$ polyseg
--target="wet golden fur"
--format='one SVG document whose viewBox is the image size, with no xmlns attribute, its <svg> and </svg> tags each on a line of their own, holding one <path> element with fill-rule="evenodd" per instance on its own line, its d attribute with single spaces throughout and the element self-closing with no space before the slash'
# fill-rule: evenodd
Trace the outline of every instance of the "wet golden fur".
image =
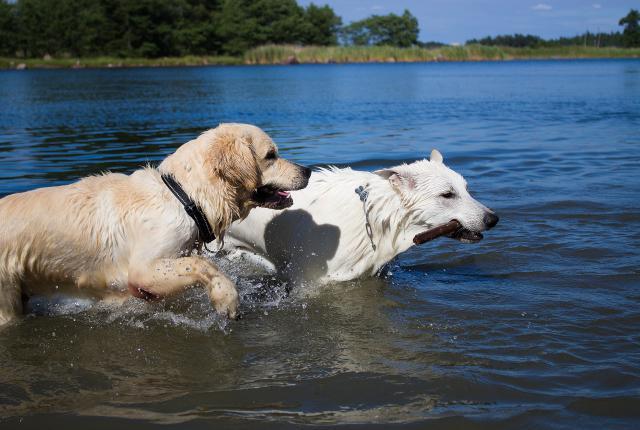
<svg viewBox="0 0 640 430">
<path fill-rule="evenodd" d="M 22 296 L 62 291 L 100 298 L 134 295 L 145 298 L 161 297 L 181 291 L 188 286 L 196 284 L 206 288 L 213 304 L 219 312 L 236 317 L 238 297 L 234 284 L 209 261 L 201 257 L 190 255 L 197 238 L 197 228 L 182 206 L 161 180 L 161 173 L 172 174 L 191 198 L 203 209 L 217 237 L 221 239 L 232 221 L 245 217 L 256 204 L 251 198 L 257 187 L 267 184 L 289 189 L 304 188 L 308 179 L 308 170 L 277 157 L 266 158 L 266 154 L 277 150 L 272 140 L 260 128 L 242 124 L 222 124 L 180 147 L 156 168 L 145 168 L 128 175 L 113 173 L 89 177 L 65 186 L 44 188 L 8 196 L 0 200 L 0 326 L 22 313 Z"/>
</svg>

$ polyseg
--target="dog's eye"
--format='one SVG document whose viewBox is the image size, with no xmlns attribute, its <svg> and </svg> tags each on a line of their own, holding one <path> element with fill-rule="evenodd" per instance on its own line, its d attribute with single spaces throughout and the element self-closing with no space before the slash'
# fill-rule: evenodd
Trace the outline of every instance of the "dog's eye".
<svg viewBox="0 0 640 430">
<path fill-rule="evenodd" d="M 455 195 L 454 193 L 449 191 L 441 194 L 440 197 L 447 199 L 451 199 L 451 198 L 455 197 Z"/>
<path fill-rule="evenodd" d="M 270 160 L 276 159 L 277 157 L 277 155 L 275 151 L 270 151 L 266 154 L 265 159 Z"/>
</svg>

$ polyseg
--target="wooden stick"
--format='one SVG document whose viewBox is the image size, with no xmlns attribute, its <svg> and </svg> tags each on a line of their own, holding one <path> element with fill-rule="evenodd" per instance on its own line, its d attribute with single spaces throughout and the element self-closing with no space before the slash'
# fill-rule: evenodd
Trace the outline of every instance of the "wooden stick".
<svg viewBox="0 0 640 430">
<path fill-rule="evenodd" d="M 414 236 L 413 241 L 416 245 L 419 245 L 439 237 L 445 235 L 452 233 L 456 231 L 462 227 L 460 223 L 456 220 L 451 220 L 451 221 L 433 228 L 427 231 Z"/>
</svg>

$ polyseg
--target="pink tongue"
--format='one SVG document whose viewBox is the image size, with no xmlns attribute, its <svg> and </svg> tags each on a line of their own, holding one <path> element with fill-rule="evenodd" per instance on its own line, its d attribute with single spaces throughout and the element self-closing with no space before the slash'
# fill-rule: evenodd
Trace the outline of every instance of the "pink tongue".
<svg viewBox="0 0 640 430">
<path fill-rule="evenodd" d="M 287 191 L 278 191 L 277 194 L 282 197 L 286 197 L 285 198 L 289 197 L 290 193 Z"/>
</svg>

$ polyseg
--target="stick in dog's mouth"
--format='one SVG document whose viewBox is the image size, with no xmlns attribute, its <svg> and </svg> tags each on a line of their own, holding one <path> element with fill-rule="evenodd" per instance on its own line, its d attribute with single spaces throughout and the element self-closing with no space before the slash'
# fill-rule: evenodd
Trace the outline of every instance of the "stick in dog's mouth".
<svg viewBox="0 0 640 430">
<path fill-rule="evenodd" d="M 478 232 L 474 232 L 463 227 L 460 222 L 454 219 L 444 224 L 435 227 L 417 235 L 413 239 L 414 244 L 419 245 L 442 236 L 446 236 L 460 241 L 466 243 L 474 243 L 480 241 L 484 236 Z"/>
<path fill-rule="evenodd" d="M 259 187 L 253 194 L 252 199 L 260 207 L 278 210 L 288 208 L 293 204 L 293 200 L 290 195 L 289 191 L 276 188 L 269 185 Z"/>
</svg>

